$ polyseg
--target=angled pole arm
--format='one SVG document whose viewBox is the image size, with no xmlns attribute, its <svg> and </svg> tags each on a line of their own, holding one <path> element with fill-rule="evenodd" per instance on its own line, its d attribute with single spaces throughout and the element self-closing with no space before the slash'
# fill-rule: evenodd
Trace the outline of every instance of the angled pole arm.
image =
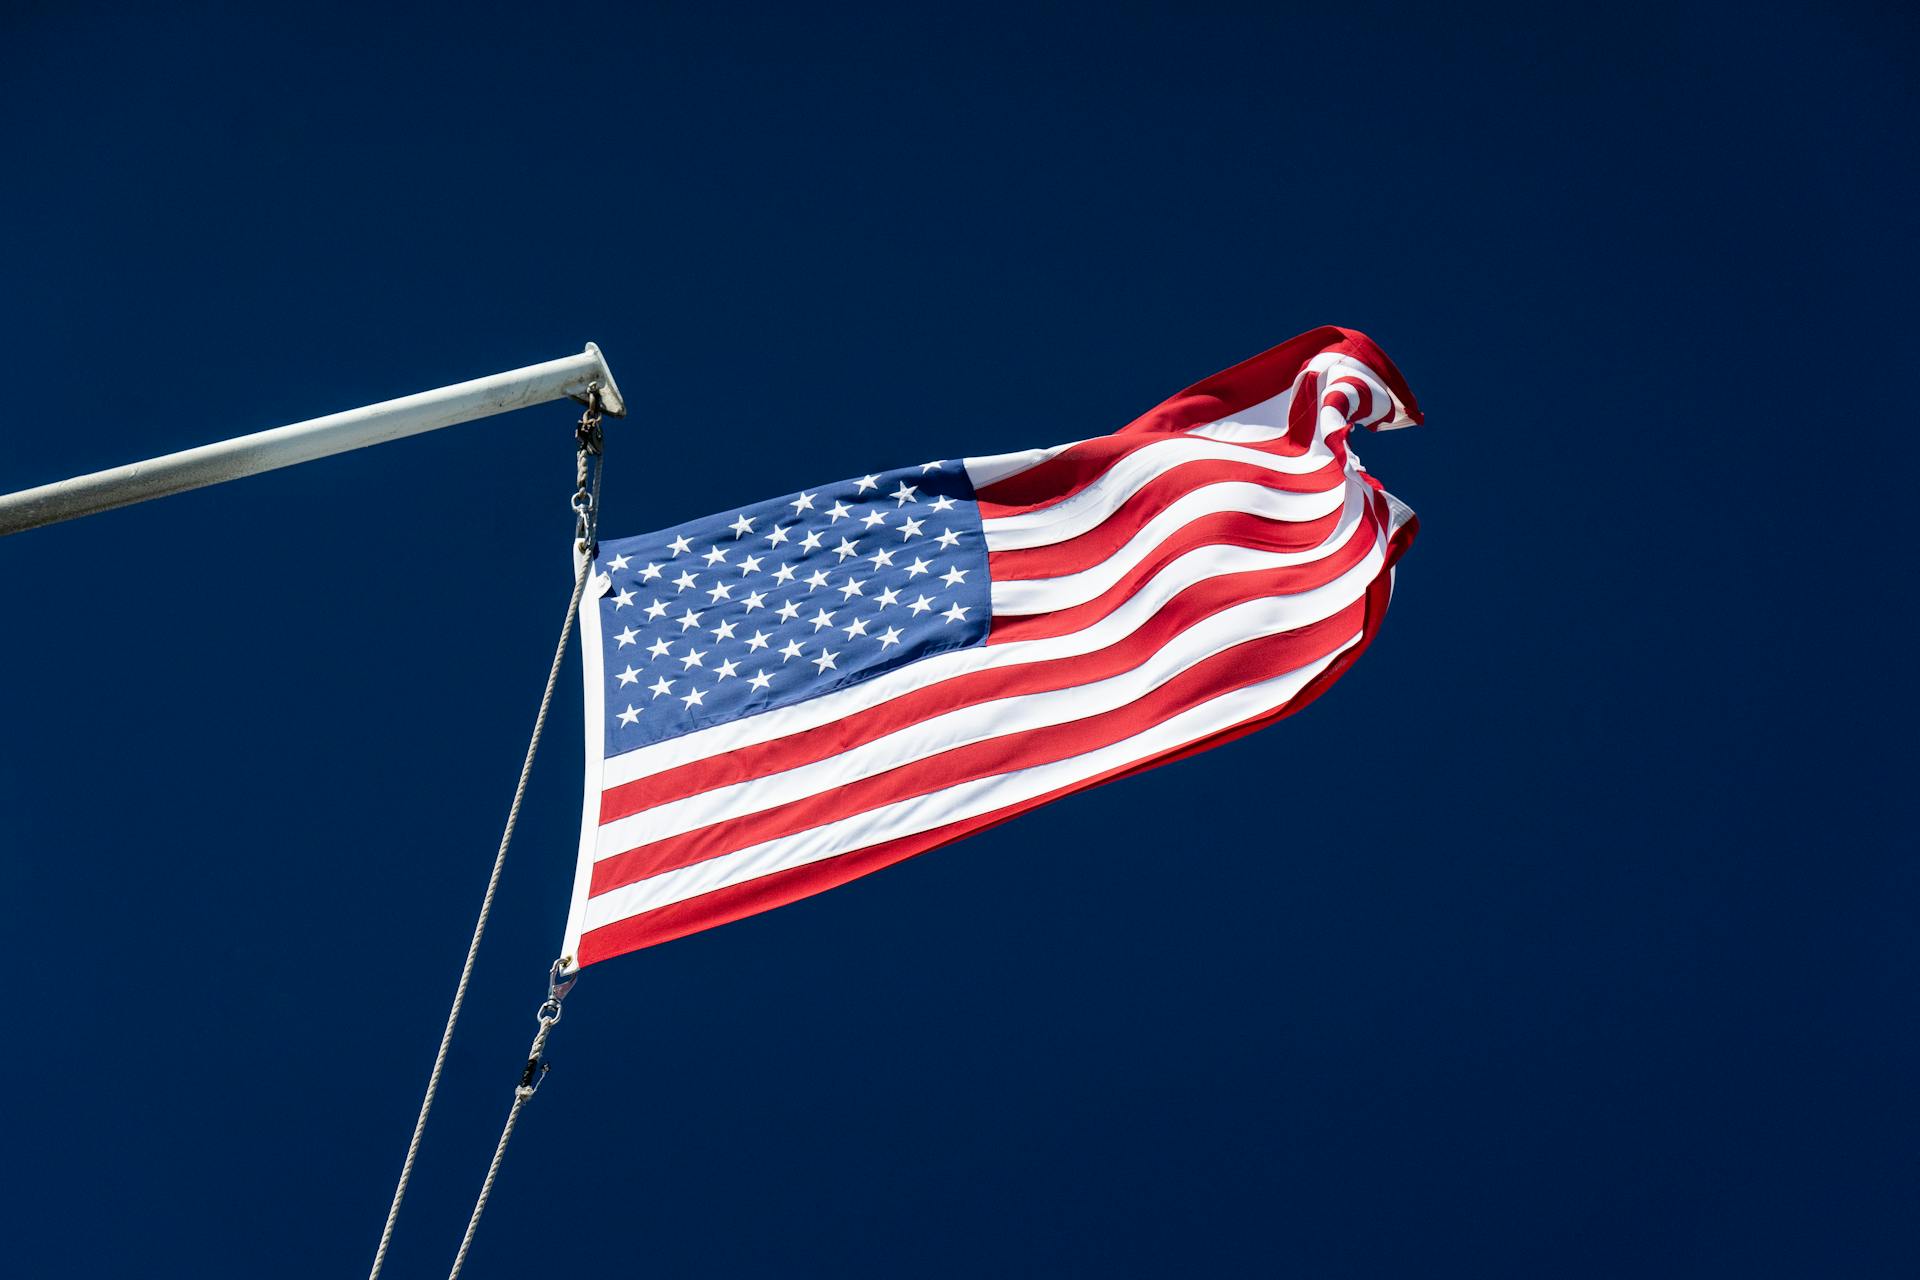
<svg viewBox="0 0 1920 1280">
<path fill-rule="evenodd" d="M 624 417 L 625 405 L 599 347 L 591 343 L 579 354 L 243 436 L 0 496 L 0 536 L 250 475 L 563 398 L 582 398 L 597 388 L 605 414 Z"/>
</svg>

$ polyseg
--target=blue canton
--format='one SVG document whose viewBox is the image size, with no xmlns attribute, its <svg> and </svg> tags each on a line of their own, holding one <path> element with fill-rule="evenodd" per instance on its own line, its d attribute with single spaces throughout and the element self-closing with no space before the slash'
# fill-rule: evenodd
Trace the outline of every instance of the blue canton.
<svg viewBox="0 0 1920 1280">
<path fill-rule="evenodd" d="M 944 651 L 985 643 L 990 619 L 988 564 L 977 503 L 964 468 L 959 462 L 941 462 L 870 475 L 694 521 L 657 533 L 603 543 L 594 568 L 612 583 L 600 600 L 606 755 L 611 756 L 711 725 L 798 702 Z"/>
</svg>

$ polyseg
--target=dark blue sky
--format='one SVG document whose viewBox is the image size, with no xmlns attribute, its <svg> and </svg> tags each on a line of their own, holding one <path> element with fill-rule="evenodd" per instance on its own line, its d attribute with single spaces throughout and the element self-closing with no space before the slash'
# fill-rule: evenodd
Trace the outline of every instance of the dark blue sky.
<svg viewBox="0 0 1920 1280">
<path fill-rule="evenodd" d="M 0 488 L 18 487 L 602 344 L 635 410 L 609 431 L 606 532 L 629 535 L 877 467 L 1041 445 L 1108 431 L 1194 380 L 1318 323 L 1365 329 L 1398 360 L 1430 425 L 1362 443 L 1365 460 L 1423 519 L 1380 642 L 1330 695 L 1277 729 L 1039 813 L 809 902 L 589 970 L 572 999 L 468 1271 L 477 1276 L 1911 1276 L 1918 1268 L 1920 1009 L 1904 587 L 1905 388 L 1914 377 L 1911 252 L 1916 25 L 1902 6 L 913 8 L 871 10 L 401 5 L 264 17 L 243 7 L 10 6 L 0 21 L 0 341 L 8 389 Z M 17 1275 L 355 1275 L 369 1260 L 515 774 L 568 583 L 570 411 L 553 406 L 0 541 L 0 955 L 14 990 L 3 1221 Z M 497 1132 L 566 909 L 579 800 L 577 668 L 572 662 L 388 1274 L 442 1273 Z"/>
</svg>

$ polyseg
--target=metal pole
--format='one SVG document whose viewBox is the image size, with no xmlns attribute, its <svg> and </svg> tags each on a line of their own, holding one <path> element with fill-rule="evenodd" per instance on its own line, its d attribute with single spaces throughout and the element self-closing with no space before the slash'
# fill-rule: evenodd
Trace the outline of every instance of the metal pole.
<svg viewBox="0 0 1920 1280">
<path fill-rule="evenodd" d="M 580 354 L 189 449 L 164 456 L 0 496 L 0 536 L 315 459 L 570 396 L 580 398 L 597 384 L 605 414 L 624 417 L 625 407 L 606 361 L 594 343 Z"/>
</svg>

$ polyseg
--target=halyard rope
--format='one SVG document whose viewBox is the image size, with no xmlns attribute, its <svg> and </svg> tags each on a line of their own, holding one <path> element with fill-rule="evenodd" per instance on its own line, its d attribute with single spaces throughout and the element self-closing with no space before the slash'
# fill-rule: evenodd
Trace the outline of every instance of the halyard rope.
<svg viewBox="0 0 1920 1280">
<path fill-rule="evenodd" d="M 548 998 L 536 1013 L 539 1027 L 530 1045 L 527 1061 L 490 1164 L 477 1197 L 463 1238 L 449 1272 L 449 1280 L 458 1280 L 494 1186 L 508 1145 L 522 1110 L 539 1088 L 548 1067 L 542 1057 L 545 1043 L 554 1025 L 560 1020 L 562 1000 L 572 981 L 562 983 L 559 977 L 566 961 L 555 961 L 550 974 Z"/>
<path fill-rule="evenodd" d="M 597 387 L 589 390 L 589 402 L 577 432 L 576 489 L 572 504 L 577 516 L 575 544 L 578 567 L 568 607 L 502 835 L 440 1042 L 368 1278 L 378 1280 L 385 1262 L 400 1210 L 417 1158 L 424 1130 L 441 1079 L 450 1045 L 472 977 L 482 937 L 486 929 L 582 597 L 597 549 L 596 535 L 602 463 L 600 436 L 601 403 Z M 517 1097 L 454 1268 L 456 1275 L 463 1262 L 482 1208 L 496 1175 L 507 1140 L 525 1098 Z M 553 1022 L 545 1020 L 535 1041 L 535 1058 Z M 558 999 L 550 992 L 550 1001 L 557 1022 Z M 592 481 L 589 487 L 589 456 L 593 456 Z"/>
</svg>

